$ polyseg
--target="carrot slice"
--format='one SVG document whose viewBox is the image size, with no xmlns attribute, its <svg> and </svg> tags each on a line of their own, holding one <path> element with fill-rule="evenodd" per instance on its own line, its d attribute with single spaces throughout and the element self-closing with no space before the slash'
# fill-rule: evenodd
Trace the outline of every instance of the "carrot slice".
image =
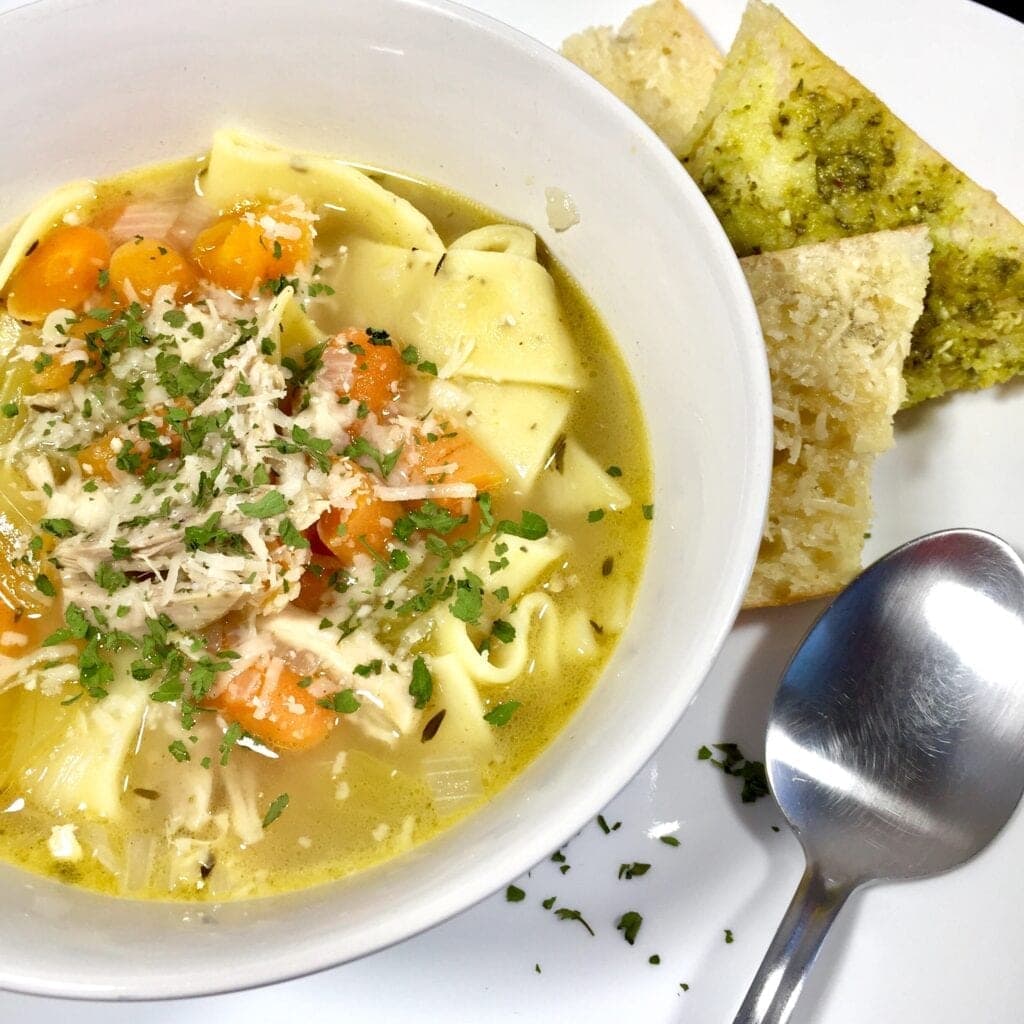
<svg viewBox="0 0 1024 1024">
<path fill-rule="evenodd" d="M 281 205 L 269 205 L 236 212 L 223 218 L 200 233 L 192 245 L 191 256 L 206 278 L 216 285 L 246 296 L 262 281 L 291 273 L 300 262 L 308 261 L 312 251 L 312 235 L 308 223 L 288 214 Z M 275 223 L 274 231 L 260 223 L 268 216 Z"/>
<path fill-rule="evenodd" d="M 309 223 L 289 213 L 285 204 L 272 204 L 262 209 L 257 209 L 255 215 L 258 221 L 265 215 L 270 217 L 278 225 L 273 240 L 263 239 L 270 256 L 267 266 L 268 276 L 272 278 L 293 272 L 298 264 L 309 262 L 312 252 L 312 234 Z"/>
<path fill-rule="evenodd" d="M 233 218 L 225 218 L 199 233 L 193 244 L 191 252 L 192 258 L 206 277 L 215 285 L 243 295 L 248 295 L 264 275 L 267 255 L 261 243 L 261 235 L 258 228 Z"/>
<path fill-rule="evenodd" d="M 189 298 L 196 288 L 196 276 L 183 255 L 167 243 L 155 239 L 139 238 L 120 245 L 111 256 L 109 277 L 111 286 L 124 301 L 151 302 L 158 288 L 165 285 L 174 285 L 175 296 L 180 302 Z"/>
<path fill-rule="evenodd" d="M 252 665 L 231 678 L 205 703 L 208 708 L 215 710 L 262 742 L 278 750 L 295 751 L 308 750 L 322 742 L 333 728 L 335 717 L 329 710 L 318 705 L 307 689 L 299 685 L 302 677 L 278 658 Z"/>
<path fill-rule="evenodd" d="M 356 403 L 364 403 L 368 411 L 380 416 L 389 405 L 395 401 L 399 385 L 406 373 L 406 367 L 396 345 L 389 340 L 387 344 L 375 344 L 371 336 L 367 331 L 349 327 L 330 342 L 338 349 L 351 352 L 356 360 L 346 380 L 339 380 L 337 390 L 339 395 L 346 396 Z"/>
<path fill-rule="evenodd" d="M 16 318 L 28 321 L 42 321 L 53 310 L 63 308 L 77 310 L 97 288 L 100 271 L 109 263 L 110 247 L 105 235 L 95 229 L 79 226 L 66 226 L 55 230 L 45 237 L 17 268 L 9 284 L 7 295 L 8 310 Z"/>
<path fill-rule="evenodd" d="M 356 505 L 353 509 L 331 508 L 322 515 L 317 525 L 317 532 L 320 539 L 343 566 L 351 566 L 357 554 L 374 554 L 381 559 L 388 556 L 387 544 L 392 538 L 393 525 L 405 512 L 403 505 L 397 502 L 381 500 L 374 495 L 371 475 L 360 469 L 361 481 L 355 495 Z"/>
<path fill-rule="evenodd" d="M 292 602 L 295 606 L 309 612 L 316 612 L 320 607 L 326 594 L 332 590 L 332 578 L 341 568 L 340 562 L 332 555 L 321 554 L 314 551 L 311 555 L 309 564 L 300 580 L 300 593 Z"/>
<path fill-rule="evenodd" d="M 443 434 L 422 438 L 416 449 L 421 472 L 428 483 L 456 482 L 473 484 L 479 492 L 490 492 L 503 486 L 507 478 L 505 473 L 488 452 L 482 447 L 465 431 L 450 431 Z"/>
<path fill-rule="evenodd" d="M 506 474 L 493 458 L 464 431 L 452 431 L 444 434 L 421 438 L 416 450 L 418 465 L 417 471 L 428 483 L 437 484 L 449 482 L 472 483 L 479 493 L 492 493 L 506 484 Z M 444 536 L 449 539 L 474 538 L 478 533 L 481 516 L 479 503 L 471 498 L 437 498 L 434 503 L 455 515 L 467 517 L 467 521 Z"/>
<path fill-rule="evenodd" d="M 133 423 L 146 422 L 152 425 L 157 431 L 155 442 L 145 440 L 141 435 L 136 439 L 126 439 L 120 431 L 113 430 L 80 449 L 76 456 L 85 474 L 110 482 L 114 479 L 114 470 L 118 459 L 126 447 L 130 448 L 132 457 L 122 461 L 133 472 L 140 475 L 161 459 L 180 455 L 181 439 L 180 434 L 167 429 L 162 418 L 166 410 L 159 406 L 152 413 Z"/>
<path fill-rule="evenodd" d="M 75 456 L 85 475 L 111 482 L 114 478 L 114 466 L 117 455 L 120 451 L 115 442 L 115 437 L 123 442 L 115 432 L 111 432 L 96 439 L 78 451 Z"/>
<path fill-rule="evenodd" d="M 5 514 L 0 513 L 0 655 L 16 658 L 24 656 L 36 648 L 46 636 L 59 626 L 61 603 L 59 597 L 60 581 L 50 564 L 24 558 L 26 537 Z M 39 589 L 39 576 L 45 576 L 57 596 L 50 597 Z"/>
</svg>

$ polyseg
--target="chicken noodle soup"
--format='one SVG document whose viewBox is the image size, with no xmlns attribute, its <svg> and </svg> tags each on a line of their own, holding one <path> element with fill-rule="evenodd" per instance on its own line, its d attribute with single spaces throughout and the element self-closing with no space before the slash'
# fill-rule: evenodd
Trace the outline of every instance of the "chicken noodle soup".
<svg viewBox="0 0 1024 1024">
<path fill-rule="evenodd" d="M 535 235 L 443 190 L 222 131 L 205 158 L 135 172 L 105 183 L 73 183 L 49 197 L 7 237 L 0 263 L 0 854 L 11 862 L 95 889 L 131 897 L 217 899 L 257 896 L 336 878 L 395 855 L 448 826 L 495 794 L 555 735 L 584 696 L 626 622 L 646 543 L 651 483 L 645 436 L 631 382 L 605 331 L 569 278 L 539 250 Z"/>
</svg>

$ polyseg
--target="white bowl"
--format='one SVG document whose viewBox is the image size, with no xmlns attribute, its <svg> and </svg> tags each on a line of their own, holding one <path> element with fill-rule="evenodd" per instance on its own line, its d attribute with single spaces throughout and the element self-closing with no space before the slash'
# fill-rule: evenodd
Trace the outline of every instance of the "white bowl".
<svg viewBox="0 0 1024 1024">
<path fill-rule="evenodd" d="M 411 0 L 313 0 L 289 5 L 272 0 L 179 0 L 173 5 L 92 0 L 46 0 L 0 16 L 0 92 L 5 136 L 0 224 L 14 217 L 45 190 L 71 178 L 103 176 L 138 164 L 203 150 L 217 126 L 241 124 L 280 140 L 442 182 L 536 228 L 596 302 L 627 358 L 646 408 L 656 470 L 655 516 L 648 566 L 631 625 L 592 696 L 546 752 L 492 804 L 437 839 L 369 873 L 290 896 L 216 906 L 120 901 L 72 889 L 2 865 L 0 871 L 0 987 L 50 995 L 103 998 L 156 998 L 224 991 L 285 979 L 359 957 L 436 924 L 496 890 L 551 852 L 603 807 L 649 758 L 693 698 L 735 616 L 757 551 L 768 487 L 772 431 L 769 383 L 756 315 L 739 266 L 710 210 L 684 171 L 652 133 L 594 82 L 546 48 L 509 28 L 450 4 Z M 580 211 L 581 223 L 560 235 L 546 229 L 544 187 L 568 190 Z"/>
</svg>

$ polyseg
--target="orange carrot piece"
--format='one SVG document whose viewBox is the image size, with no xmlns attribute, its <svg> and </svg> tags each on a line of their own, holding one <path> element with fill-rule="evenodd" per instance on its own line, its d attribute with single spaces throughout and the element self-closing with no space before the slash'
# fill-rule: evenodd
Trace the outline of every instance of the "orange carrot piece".
<svg viewBox="0 0 1024 1024">
<path fill-rule="evenodd" d="M 47 635 L 59 627 L 61 608 L 59 578 L 48 562 L 41 563 L 33 559 L 24 559 L 26 537 L 5 514 L 0 513 L 0 655 L 15 658 L 24 656 L 36 648 Z M 46 576 L 58 596 L 49 597 L 38 589 L 37 577 L 41 575 Z"/>
<path fill-rule="evenodd" d="M 260 229 L 232 216 L 221 220 L 199 233 L 192 246 L 191 255 L 205 277 L 216 285 L 246 297 L 264 277 L 268 254 L 262 245 Z"/>
<path fill-rule="evenodd" d="M 347 389 L 339 388 L 339 394 L 348 396 L 355 403 L 365 403 L 368 410 L 380 416 L 386 407 L 395 401 L 399 384 L 406 374 L 406 368 L 395 342 L 384 345 L 374 344 L 365 330 L 350 328 L 333 339 L 333 343 L 354 351 L 355 363 Z"/>
<path fill-rule="evenodd" d="M 465 432 L 452 431 L 432 441 L 423 436 L 416 450 L 418 465 L 416 472 L 429 483 L 438 484 L 448 482 L 472 483 L 479 493 L 491 493 L 503 486 L 507 479 L 506 474 L 490 455 Z M 467 521 L 445 535 L 446 539 L 475 538 L 478 533 L 481 516 L 479 503 L 471 498 L 438 498 L 434 503 L 455 515 L 467 517 Z"/>
<path fill-rule="evenodd" d="M 314 551 L 311 555 L 309 564 L 300 580 L 300 592 L 292 603 L 297 607 L 310 612 L 318 611 L 326 594 L 331 590 L 332 576 L 341 569 L 341 563 L 332 555 L 324 555 Z"/>
<path fill-rule="evenodd" d="M 343 566 L 351 566 L 357 553 L 369 554 L 371 550 L 378 558 L 388 558 L 387 544 L 391 540 L 395 521 L 404 515 L 405 509 L 401 503 L 381 500 L 374 496 L 370 474 L 358 469 L 363 480 L 355 493 L 356 505 L 353 509 L 331 508 L 322 515 L 317 525 L 317 532 L 321 540 Z"/>
<path fill-rule="evenodd" d="M 503 486 L 507 478 L 505 473 L 487 451 L 474 441 L 470 435 L 463 431 L 449 431 L 433 440 L 423 437 L 416 448 L 420 469 L 428 483 L 456 482 L 473 484 L 479 492 L 491 492 Z"/>
<path fill-rule="evenodd" d="M 197 283 L 195 274 L 183 255 L 167 243 L 154 239 L 141 238 L 123 243 L 113 253 L 110 260 L 110 284 L 119 296 L 126 301 L 138 300 L 144 303 L 150 303 L 158 288 L 165 285 L 174 285 L 176 300 L 181 301 L 188 299 L 195 290 Z"/>
<path fill-rule="evenodd" d="M 271 278 L 292 273 L 299 263 L 308 263 L 312 254 L 312 235 L 309 223 L 290 215 L 282 204 L 273 204 L 254 212 L 257 220 L 265 214 L 281 225 L 285 225 L 300 232 L 296 238 L 287 238 L 282 234 L 272 240 L 264 239 L 264 246 L 268 251 L 267 276 Z"/>
<path fill-rule="evenodd" d="M 114 478 L 114 466 L 119 449 L 115 451 L 116 445 L 113 440 L 120 437 L 115 432 L 111 432 L 96 439 L 78 451 L 75 456 L 85 475 L 97 478 L 110 483 Z"/>
<path fill-rule="evenodd" d="M 299 685 L 301 676 L 277 658 L 267 663 L 255 664 L 234 676 L 205 702 L 205 706 L 220 713 L 230 721 L 235 722 L 245 731 L 270 747 L 286 751 L 308 750 L 322 742 L 333 728 L 335 717 L 331 711 L 320 706 L 306 688 Z"/>
<path fill-rule="evenodd" d="M 132 468 L 136 474 L 141 475 L 159 459 L 154 458 L 152 443 L 140 437 L 126 439 L 122 432 L 114 429 L 80 449 L 76 456 L 85 474 L 109 482 L 114 479 L 114 471 L 118 457 L 128 446 L 138 457 L 137 464 Z M 141 418 L 156 427 L 159 432 L 157 444 L 167 449 L 166 454 L 161 453 L 160 458 L 176 457 L 180 452 L 181 440 L 179 434 L 165 428 L 163 418 L 165 408 L 159 407 L 151 413 Z M 135 433 L 130 424 L 128 428 L 130 435 Z"/>
<path fill-rule="evenodd" d="M 110 247 L 104 234 L 92 228 L 79 226 L 66 226 L 58 228 L 45 237 L 17 268 L 8 286 L 7 305 L 11 314 L 22 321 L 42 321 L 54 309 L 65 308 L 77 310 L 97 288 L 100 271 L 109 263 Z"/>
<path fill-rule="evenodd" d="M 199 233 L 192 247 L 191 256 L 206 278 L 216 285 L 246 296 L 262 281 L 291 273 L 299 263 L 308 261 L 312 251 L 312 233 L 307 223 L 289 215 L 277 204 L 233 212 Z M 259 222 L 266 216 L 289 228 L 289 234 L 298 231 L 298 238 L 273 237 Z"/>
</svg>

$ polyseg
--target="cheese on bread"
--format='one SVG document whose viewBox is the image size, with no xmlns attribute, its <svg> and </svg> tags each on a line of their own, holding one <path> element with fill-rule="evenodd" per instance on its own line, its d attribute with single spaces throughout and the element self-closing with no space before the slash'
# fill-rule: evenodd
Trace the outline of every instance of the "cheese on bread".
<svg viewBox="0 0 1024 1024">
<path fill-rule="evenodd" d="M 765 339 L 772 381 L 775 434 L 775 459 L 765 532 L 745 608 L 789 603 L 835 592 L 860 571 L 861 550 L 871 517 L 870 482 L 874 456 L 893 445 L 893 417 L 905 396 L 902 366 L 910 347 L 911 331 L 920 314 L 928 280 L 930 244 L 926 227 L 919 226 L 749 257 L 741 261 L 756 304 Z"/>
<path fill-rule="evenodd" d="M 679 0 L 657 0 L 632 12 L 617 33 L 609 26 L 588 29 L 565 40 L 562 49 L 564 55 L 600 82 L 629 106 L 654 130 L 677 156 L 681 155 L 683 139 L 708 100 L 715 77 L 722 65 L 722 56 L 702 27 Z"/>
</svg>

